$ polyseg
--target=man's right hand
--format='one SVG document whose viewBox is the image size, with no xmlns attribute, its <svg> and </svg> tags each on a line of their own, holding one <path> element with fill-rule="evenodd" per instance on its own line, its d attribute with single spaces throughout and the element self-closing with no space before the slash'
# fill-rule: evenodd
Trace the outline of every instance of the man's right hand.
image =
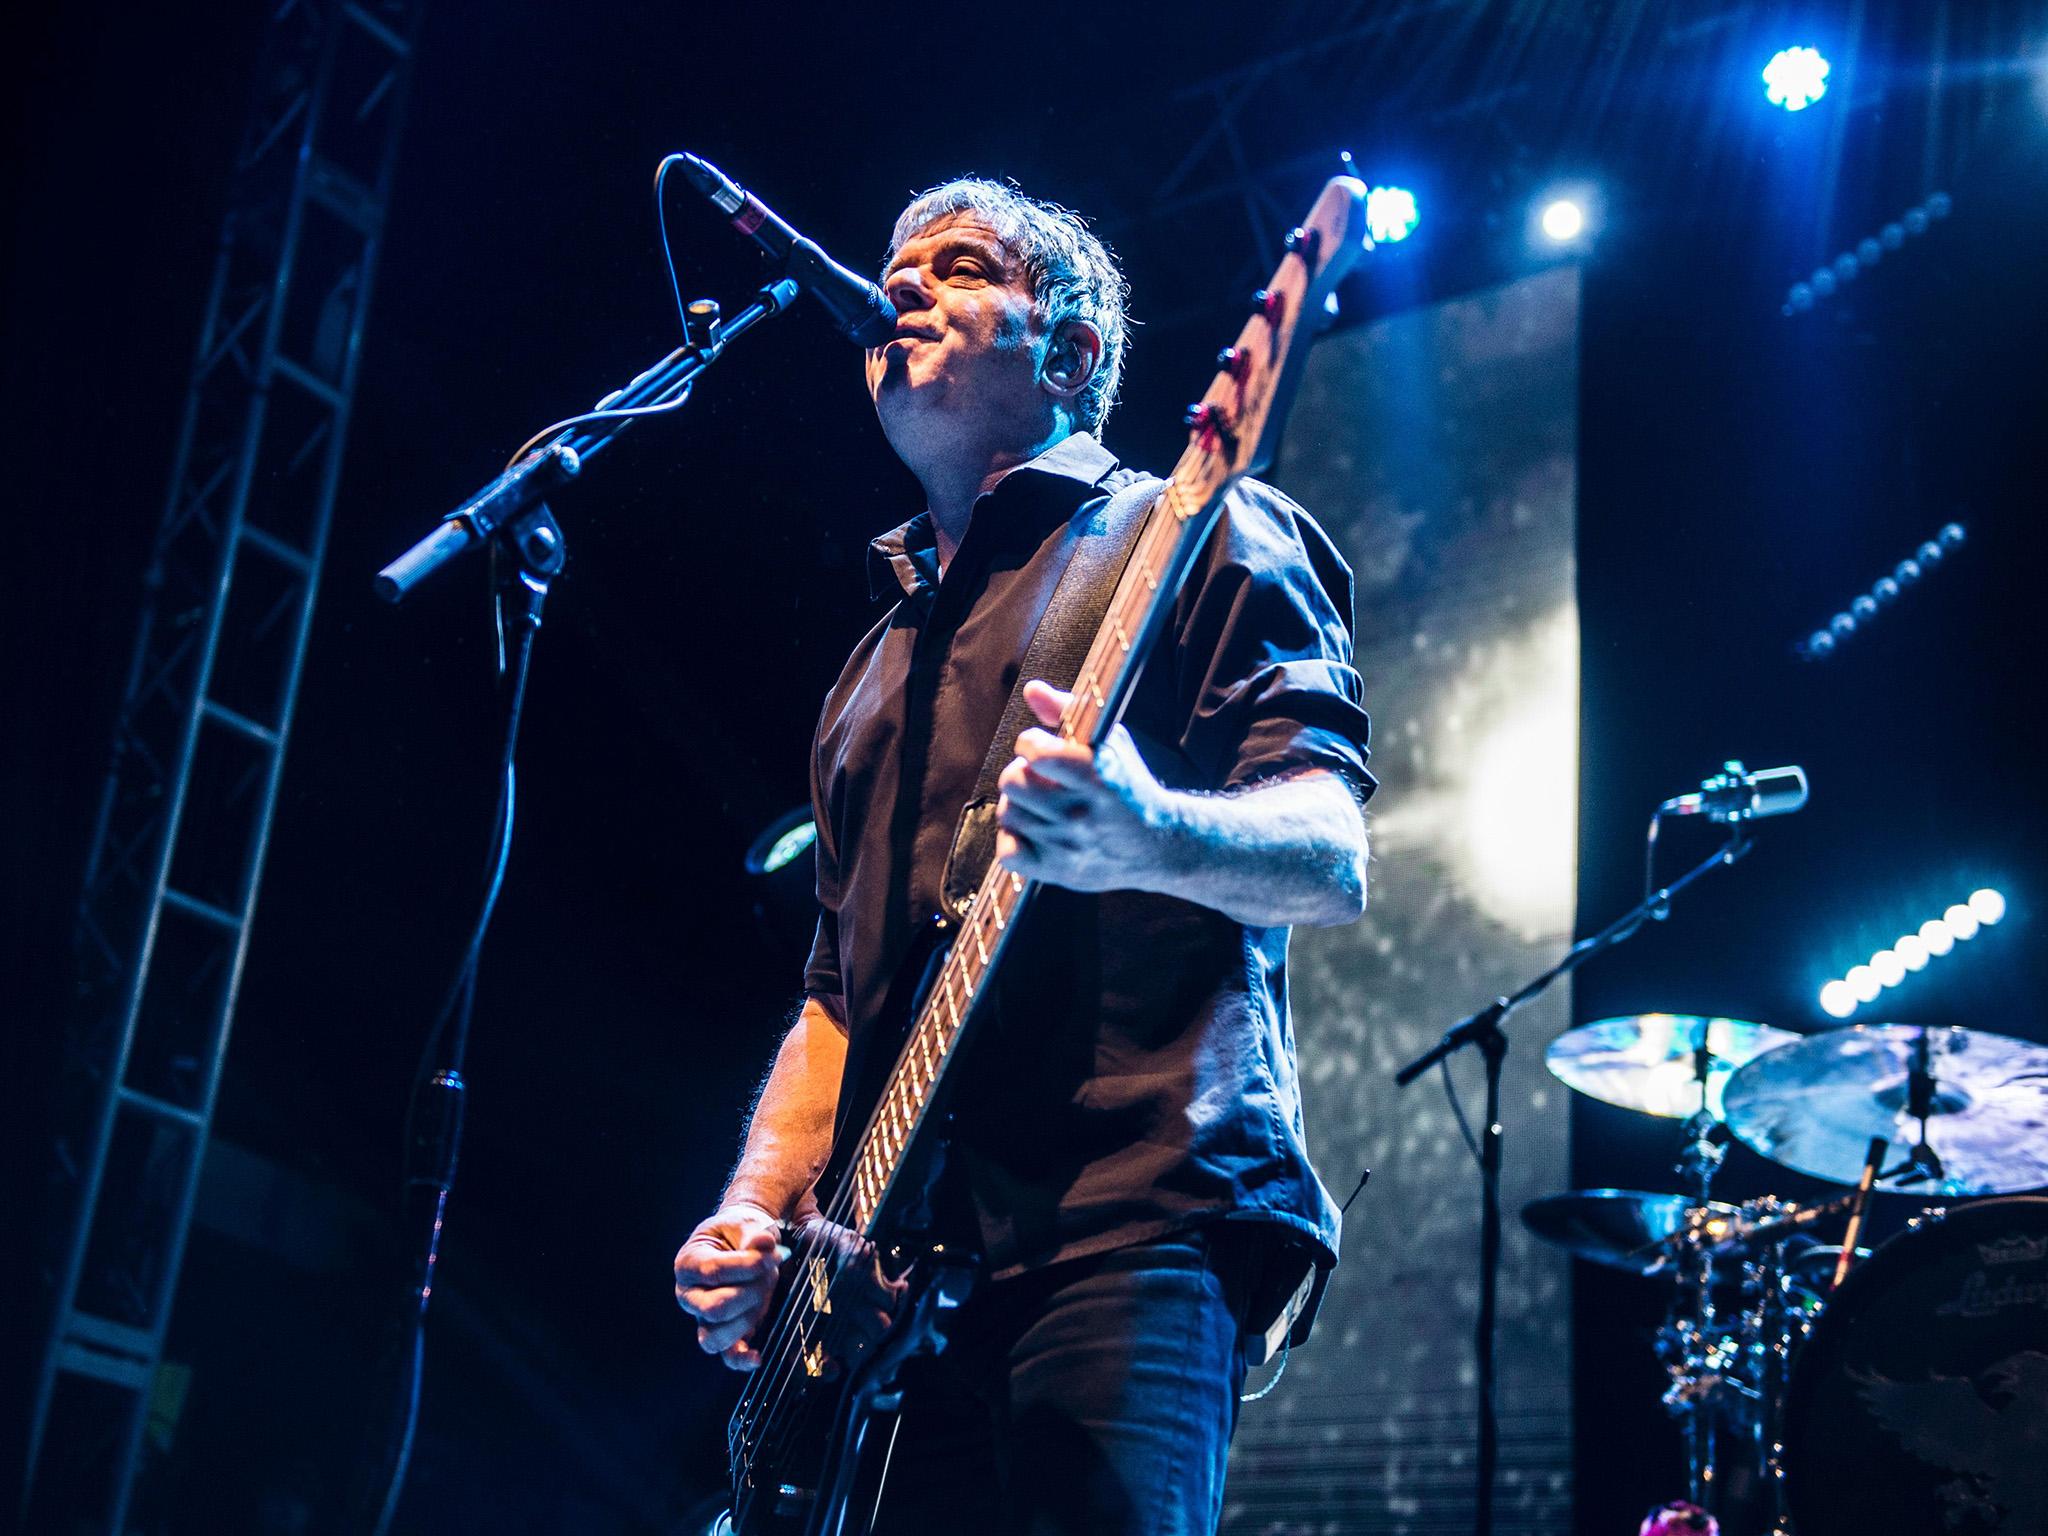
<svg viewBox="0 0 2048 1536">
<path fill-rule="evenodd" d="M 716 1354 L 729 1368 L 750 1372 L 761 1363 L 752 1337 L 769 1308 L 782 1262 L 788 1258 L 779 1220 L 758 1206 L 732 1202 L 698 1225 L 677 1253 L 674 1262 L 676 1300 L 683 1310 L 698 1320 L 697 1341 L 707 1353 Z"/>
</svg>

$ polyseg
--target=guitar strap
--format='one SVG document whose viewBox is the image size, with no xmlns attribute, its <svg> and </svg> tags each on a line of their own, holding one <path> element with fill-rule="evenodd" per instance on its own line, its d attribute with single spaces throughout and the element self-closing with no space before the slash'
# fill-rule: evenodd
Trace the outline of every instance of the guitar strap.
<svg viewBox="0 0 2048 1536">
<path fill-rule="evenodd" d="M 959 818 L 943 875 L 942 898 L 948 916 L 958 921 L 979 887 L 995 851 L 997 779 L 1015 755 L 1016 736 L 1036 721 L 1024 697 L 1024 683 L 1040 678 L 1064 690 L 1071 687 L 1105 617 L 1151 507 L 1164 483 L 1157 477 L 1118 470 L 1109 479 L 1119 485 L 1070 540 L 1071 554 L 1028 646 L 972 794 Z"/>
</svg>

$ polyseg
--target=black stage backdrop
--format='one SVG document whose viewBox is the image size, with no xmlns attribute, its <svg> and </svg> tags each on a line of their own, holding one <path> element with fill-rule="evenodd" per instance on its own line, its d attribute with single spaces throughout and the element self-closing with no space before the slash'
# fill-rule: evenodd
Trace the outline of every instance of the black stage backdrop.
<svg viewBox="0 0 2048 1536">
<path fill-rule="evenodd" d="M 1354 321 L 1529 274 L 1524 211 L 1553 175 L 1598 181 L 1605 219 L 1582 269 L 1578 379 L 1579 929 L 1634 900 L 1644 815 L 1730 757 L 1806 764 L 1815 802 L 1661 925 L 1575 980 L 1576 1018 L 1654 1009 L 1718 1012 L 1814 1030 L 1819 982 L 1982 883 L 2006 890 L 2007 922 L 1862 1014 L 2044 1038 L 2038 756 L 2048 307 L 2039 291 L 2048 121 L 2021 67 L 2040 53 L 2039 6 L 1861 5 L 1804 18 L 1854 42 L 1829 102 L 1793 119 L 1761 104 L 1755 61 L 1785 43 L 1776 7 L 1319 5 L 1059 8 L 1043 17 L 798 19 L 765 44 L 757 18 L 633 6 L 567 11 L 528 2 L 429 11 L 312 650 L 170 1359 L 179 1374 L 143 1530 L 361 1530 L 394 1394 L 392 1216 L 407 1078 L 475 901 L 490 809 L 490 640 L 480 573 L 464 572 L 395 613 L 371 597 L 367 576 L 480 481 L 527 432 L 606 391 L 671 346 L 675 325 L 647 204 L 652 165 L 678 146 L 717 158 L 850 262 L 872 263 L 906 193 L 962 170 L 1002 175 L 1109 219 L 1144 320 L 1111 446 L 1159 466 L 1284 224 L 1348 145 L 1373 179 L 1415 183 L 1425 222 L 1346 291 Z M 915 496 L 874 430 L 843 344 L 796 315 L 734 353 L 681 421 L 641 428 L 562 509 L 573 553 L 535 663 L 516 853 L 479 1003 L 472 1116 L 429 1347 L 424 1418 L 402 1529 L 667 1531 L 718 1485 L 727 1381 L 697 1355 L 669 1299 L 668 1258 L 720 1186 L 742 1113 L 795 992 L 804 936 L 740 871 L 747 843 L 802 794 L 815 703 L 868 618 L 859 549 Z M 32 1179 L 10 1209 L 9 1411 L 38 1341 L 50 1100 L 67 1019 L 71 911 L 265 7 L 249 0 L 206 10 L 43 8 L 11 34 L 4 418 L 11 424 L 4 776 L 6 1126 Z M 1647 1338 L 1664 1300 L 1653 1284 L 1578 1268 L 1571 1297 L 1575 1528 L 1622 1531 L 1681 1483 Z M 1970 538 L 1945 568 L 1826 665 L 1799 664 L 1788 647 L 1952 517 Z M 1675 1126 L 1575 1101 L 1568 1182 L 1669 1189 Z M 1781 314 L 1786 285 L 1939 189 L 1953 216 L 1809 313 Z M 1345 1135 L 1440 1137 L 1442 1096 L 1421 1084 L 1348 1129 L 1303 1021 L 1327 1173 L 1348 1183 Z M 1253 1426 L 1346 1355 L 1391 1370 L 1393 1302 L 1348 1294 Z M 740 300 L 762 269 L 715 221 L 677 212 L 683 291 Z M 1243 98 L 1236 138 L 1270 202 L 1174 203 L 1234 175 L 1217 103 Z M 1496 982 L 1441 975 L 1407 1026 L 1454 1018 Z M 1729 1191 L 1819 1192 L 1738 1150 Z M 1468 1348 L 1469 1296 L 1448 1292 L 1432 1341 L 1452 1363 Z M 1401 1183 L 1384 1159 L 1352 1225 L 1353 1259 Z M 1347 47 L 1197 90 L 1247 59 L 1333 39 Z M 1475 1193 L 1454 1160 L 1440 1202 L 1447 1246 Z M 1510 1125 L 1510 1165 L 1534 1173 L 1541 1114 Z M 1382 1488 L 1365 1489 L 1351 1529 L 1390 1530 Z M 1552 1022 L 1532 1016 L 1513 1069 L 1524 1084 Z M 1359 1082 L 1397 1057 L 1391 1038 L 1366 1041 Z M 1307 1468 L 1310 1492 L 1375 1473 Z M 1363 982 L 1330 1017 L 1357 1020 L 1372 1004 Z"/>
</svg>

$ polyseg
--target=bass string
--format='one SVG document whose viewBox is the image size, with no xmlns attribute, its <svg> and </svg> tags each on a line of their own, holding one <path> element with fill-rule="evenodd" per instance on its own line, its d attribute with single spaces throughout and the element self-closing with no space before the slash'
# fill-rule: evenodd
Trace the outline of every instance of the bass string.
<svg viewBox="0 0 2048 1536">
<path fill-rule="evenodd" d="M 772 1357 L 779 1357 L 787 1346 L 788 1336 L 806 1299 L 792 1293 L 796 1305 L 783 1308 L 761 1350 L 761 1359 L 742 1393 L 734 1415 L 743 1422 L 751 1418 L 769 1379 Z M 790 1261 L 796 1270 L 808 1268 L 824 1246 L 824 1235 L 815 1228 L 802 1232 L 799 1244 L 792 1252 Z"/>
<path fill-rule="evenodd" d="M 1089 741 L 1111 696 L 1103 681 L 1108 677 L 1113 687 L 1123 664 L 1137 658 L 1124 654 L 1134 647 L 1150 619 L 1150 604 L 1162 594 L 1163 578 L 1173 564 L 1174 549 L 1187 518 L 1188 494 L 1181 485 L 1179 465 L 1161 493 L 1161 505 L 1171 516 L 1147 520 L 1132 558 L 1138 579 L 1128 573 L 1119 585 L 1107 620 L 1099 630 L 1076 681 L 1062 727 L 1070 739 Z"/>
<path fill-rule="evenodd" d="M 782 1412 L 791 1402 L 790 1387 L 824 1324 L 812 1294 L 797 1294 L 794 1305 L 786 1307 L 755 1376 L 760 1388 L 751 1392 L 764 1437 L 783 1440 L 795 1427 Z M 995 919 L 1001 877 L 993 870 L 984 882 L 992 888 L 969 909 L 968 922 L 974 925 L 959 937 L 978 936 L 978 948 L 999 946 L 1004 926 Z M 854 1229 L 857 1154 L 822 1220 Z M 825 1243 L 829 1277 L 822 1288 L 829 1302 L 854 1255 L 827 1239 Z M 945 1032 L 932 1008 L 925 1009 L 912 1031 L 912 1043 L 929 1028 L 933 1039 L 943 1041 Z M 966 953 L 957 940 L 944 965 L 967 973 Z M 979 983 L 961 988 L 971 1010 Z M 879 1122 L 879 1110 L 860 1139 L 865 1143 Z M 938 1047 L 942 1063 L 951 1059 L 950 1041 Z M 795 1397 L 798 1407 L 812 1400 L 807 1393 Z M 1015 888 L 1020 896 L 1029 887 L 1020 881 Z M 744 1402 L 740 1414 L 750 1411 Z M 894 1091 L 895 1074 L 888 1091 Z"/>
<path fill-rule="evenodd" d="M 764 1402 L 758 1411 L 770 1434 L 778 1433 L 773 1421 L 788 1398 L 788 1390 L 823 1324 L 823 1317 L 811 1295 L 798 1295 L 796 1305 L 786 1308 L 755 1377 L 764 1386 L 752 1396 Z M 856 1155 L 823 1217 L 826 1222 L 853 1228 Z M 968 919 L 977 926 L 984 943 L 1000 941 L 1001 925 L 992 926 L 993 902 L 975 902 Z M 852 1256 L 831 1243 L 827 1259 L 831 1273 L 823 1289 L 829 1301 Z M 923 1012 L 912 1032 L 913 1043 L 926 1028 L 931 1015 Z M 880 1116 L 871 1119 L 861 1139 L 865 1144 Z M 964 952 L 956 949 L 946 962 L 949 967 L 958 955 L 964 973 Z M 963 988 L 971 1009 L 975 987 Z M 940 1047 L 942 1058 L 950 1061 L 950 1045 Z M 933 1039 L 943 1038 L 943 1030 L 932 1025 Z M 895 1075 L 885 1093 L 894 1091 Z"/>
</svg>

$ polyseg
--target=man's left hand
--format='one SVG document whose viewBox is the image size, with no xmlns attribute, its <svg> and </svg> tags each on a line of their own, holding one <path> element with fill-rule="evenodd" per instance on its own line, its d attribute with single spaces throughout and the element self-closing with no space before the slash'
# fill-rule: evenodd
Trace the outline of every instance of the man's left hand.
<svg viewBox="0 0 2048 1536">
<path fill-rule="evenodd" d="M 1043 728 L 1026 729 L 1017 740 L 1017 756 L 999 777 L 997 859 L 1015 874 L 1082 892 L 1152 888 L 1171 828 L 1170 795 L 1146 767 L 1125 728 L 1119 724 L 1099 751 L 1061 737 L 1055 730 L 1071 696 L 1040 680 L 1027 682 L 1024 697 Z"/>
</svg>

